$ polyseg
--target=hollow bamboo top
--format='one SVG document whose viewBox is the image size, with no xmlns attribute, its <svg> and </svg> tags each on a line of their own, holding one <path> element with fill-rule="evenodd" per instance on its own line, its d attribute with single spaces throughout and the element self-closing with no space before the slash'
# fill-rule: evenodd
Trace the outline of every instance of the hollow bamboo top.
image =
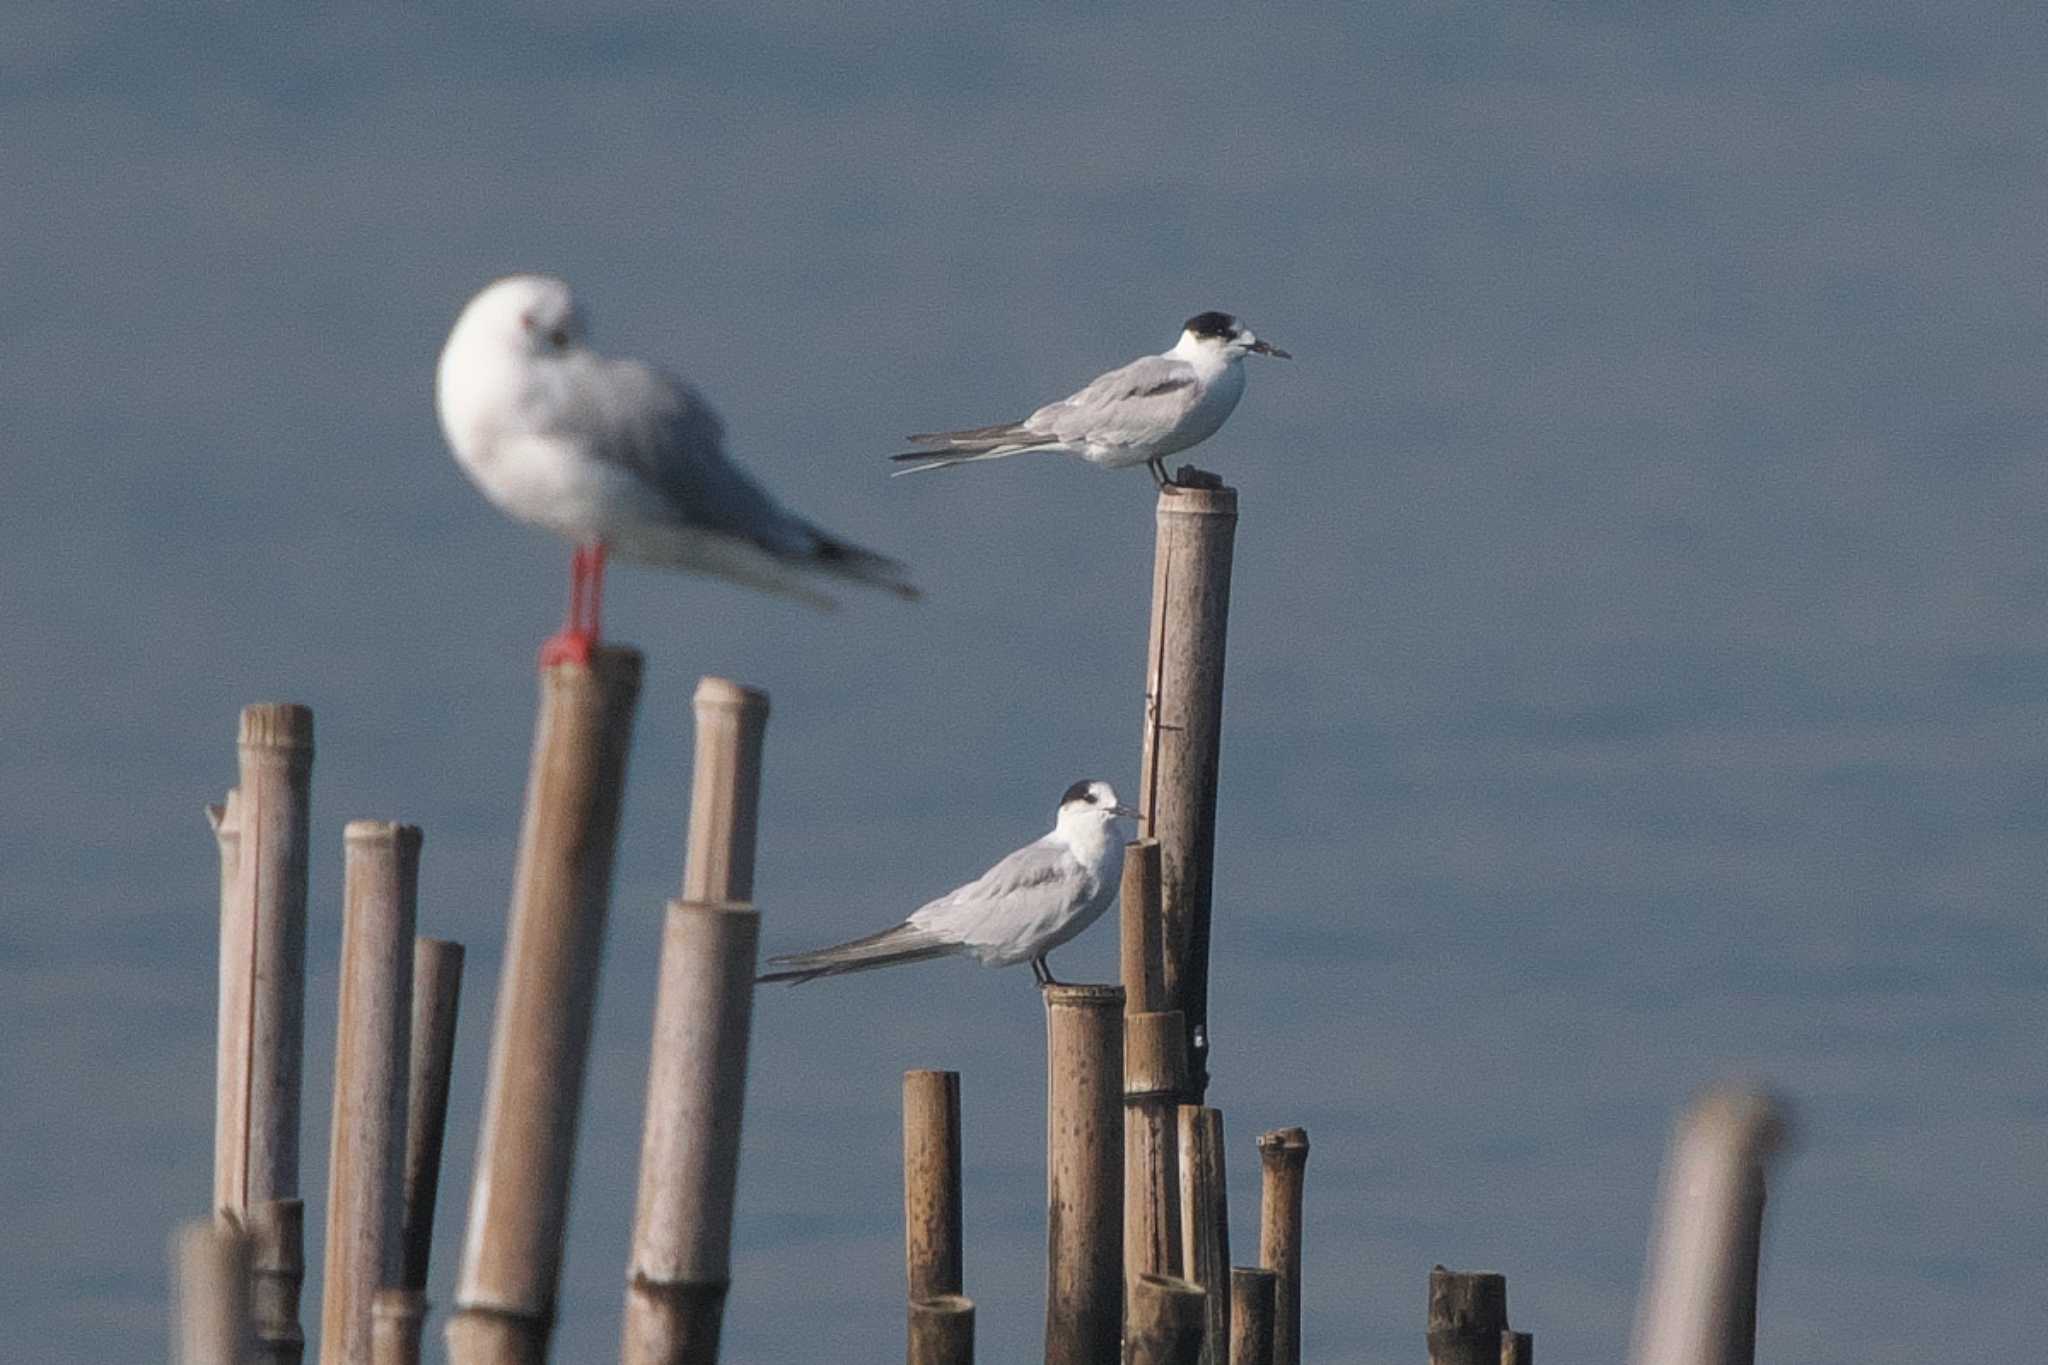
<svg viewBox="0 0 2048 1365">
<path fill-rule="evenodd" d="M 1262 1157 L 1271 1156 L 1277 1158 L 1297 1152 L 1306 1154 L 1310 1144 L 1305 1129 L 1298 1127 L 1291 1127 L 1264 1133 L 1255 1140 Z"/>
<path fill-rule="evenodd" d="M 589 665 L 566 661 L 543 667 L 540 673 L 545 683 L 556 684 L 597 681 L 606 685 L 637 690 L 645 661 L 637 648 L 623 645 L 605 645 L 593 650 Z"/>
<path fill-rule="evenodd" d="M 1073 1008 L 1115 1008 L 1121 1010 L 1124 1000 L 1124 988 L 1118 984 L 1060 983 L 1041 987 L 1047 1006 L 1063 1006 Z"/>
<path fill-rule="evenodd" d="M 934 1315 L 951 1316 L 973 1313 L 975 1305 L 970 1297 L 958 1294 L 942 1294 L 929 1296 L 912 1301 L 914 1306 Z"/>
<path fill-rule="evenodd" d="M 769 706 L 769 694 L 762 690 L 748 687 L 729 679 L 710 675 L 701 677 L 693 697 L 693 704 L 700 709 L 711 707 L 744 710 L 758 708 L 765 713 Z"/>
<path fill-rule="evenodd" d="M 1161 490 L 1158 497 L 1157 516 L 1162 520 L 1170 516 L 1221 516 L 1235 518 L 1237 514 L 1237 490 L 1219 481 L 1213 486 L 1178 484 Z"/>
<path fill-rule="evenodd" d="M 417 847 L 422 839 L 422 832 L 419 826 L 397 822 L 368 819 L 356 819 L 348 822 L 344 830 L 344 838 L 346 843 L 379 842 L 392 842 L 402 846 L 408 844 Z"/>
<path fill-rule="evenodd" d="M 295 703 L 256 703 L 244 707 L 240 714 L 238 743 L 241 747 L 298 750 L 311 750 L 314 742 L 314 717 L 310 707 Z"/>
</svg>

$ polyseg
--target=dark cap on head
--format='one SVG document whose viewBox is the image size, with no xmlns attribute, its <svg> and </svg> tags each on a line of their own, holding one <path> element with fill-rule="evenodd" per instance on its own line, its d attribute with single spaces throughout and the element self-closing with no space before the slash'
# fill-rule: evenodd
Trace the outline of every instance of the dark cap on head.
<svg viewBox="0 0 2048 1365">
<path fill-rule="evenodd" d="M 1094 780 L 1084 779 L 1073 783 L 1063 794 L 1059 805 L 1063 806 L 1076 800 L 1092 804 L 1093 800 L 1091 790 Z"/>
<path fill-rule="evenodd" d="M 1218 311 L 1207 311 L 1190 318 L 1185 325 L 1185 330 L 1199 336 L 1226 338 L 1235 334 L 1238 329 L 1237 321 L 1232 315 Z"/>
</svg>

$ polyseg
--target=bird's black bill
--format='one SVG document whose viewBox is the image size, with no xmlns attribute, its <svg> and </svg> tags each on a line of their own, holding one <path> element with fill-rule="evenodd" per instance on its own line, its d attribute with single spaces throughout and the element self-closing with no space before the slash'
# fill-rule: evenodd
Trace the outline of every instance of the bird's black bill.
<svg viewBox="0 0 2048 1365">
<path fill-rule="evenodd" d="M 1248 348 L 1251 352 L 1270 356 L 1274 358 L 1287 359 L 1293 358 L 1290 352 L 1276 347 L 1263 340 L 1257 340 Z"/>
</svg>

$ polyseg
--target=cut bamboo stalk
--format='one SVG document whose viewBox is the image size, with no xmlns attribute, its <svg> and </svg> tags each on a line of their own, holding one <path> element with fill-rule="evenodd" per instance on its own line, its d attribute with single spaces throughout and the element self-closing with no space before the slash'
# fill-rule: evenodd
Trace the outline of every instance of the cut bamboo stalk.
<svg viewBox="0 0 2048 1365">
<path fill-rule="evenodd" d="M 255 704 L 242 710 L 239 737 L 237 913 L 250 919 L 248 1059 L 241 1079 L 245 1089 L 236 1211 L 298 1196 L 310 781 L 314 747 L 312 711 L 295 704 Z"/>
<path fill-rule="evenodd" d="M 770 708 L 768 694 L 716 676 L 701 678 L 693 699 L 696 724 L 695 753 L 682 900 L 695 903 L 740 903 L 752 900 L 763 739 Z"/>
<path fill-rule="evenodd" d="M 301 1365 L 306 1339 L 298 1316 L 305 1273 L 303 1203 L 298 1198 L 253 1204 L 247 1211 L 245 1228 L 250 1242 L 251 1313 L 256 1339 L 255 1359 L 265 1365 Z"/>
<path fill-rule="evenodd" d="M 1768 1189 L 1761 1160 L 1747 1166 L 1738 1206 L 1738 1221 L 1734 1231 L 1733 1302 L 1727 1321 L 1726 1359 L 1738 1365 L 1754 1365 L 1762 1231 Z"/>
<path fill-rule="evenodd" d="M 1043 988 L 1047 1018 L 1048 1096 L 1048 1237 L 1045 1357 L 1048 1365 L 1092 1365 L 1116 1359 L 1122 1318 L 1122 1202 L 1120 1189 L 1123 1124 L 1122 987 L 1057 983 Z"/>
<path fill-rule="evenodd" d="M 1229 1365 L 1273 1365 L 1274 1304 L 1277 1276 L 1274 1271 L 1261 1267 L 1236 1266 L 1231 1271 L 1231 1313 Z"/>
<path fill-rule="evenodd" d="M 1185 1026 L 1177 1012 L 1127 1014 L 1125 1021 L 1124 1272 L 1127 1296 L 1139 1274 L 1180 1275 L 1183 1271 L 1177 1107 L 1187 1079 Z"/>
<path fill-rule="evenodd" d="M 1196 1365 L 1202 1355 L 1205 1327 L 1205 1293 L 1199 1286 L 1178 1277 L 1144 1274 L 1133 1284 L 1125 1358 L 1129 1365 Z"/>
<path fill-rule="evenodd" d="M 232 1219 L 204 1218 L 183 1223 L 171 1239 L 173 1287 L 173 1365 L 244 1365 L 252 1359 L 249 1301 L 248 1242 Z"/>
<path fill-rule="evenodd" d="M 1505 1277 L 1499 1274 L 1455 1272 L 1438 1265 L 1429 1274 L 1426 1342 L 1430 1365 L 1499 1365 L 1508 1323 Z"/>
<path fill-rule="evenodd" d="M 418 863 L 422 834 L 416 826 L 357 819 L 345 827 L 345 879 L 323 1283 L 320 1358 L 324 1365 L 370 1365 L 373 1298 L 379 1288 L 401 1283 L 404 1181 Z"/>
<path fill-rule="evenodd" d="M 1212 1107 L 1185 1105 L 1178 1108 L 1178 1156 L 1180 1180 L 1181 1237 L 1184 1277 L 1204 1289 L 1206 1324 L 1201 1359 L 1204 1365 L 1227 1365 L 1231 1307 L 1230 1260 L 1227 1194 L 1221 1111 Z"/>
<path fill-rule="evenodd" d="M 1754 1287 L 1744 1291 L 1740 1278 L 1756 1266 L 1758 1256 L 1746 1246 L 1751 1227 L 1760 1227 L 1758 1196 L 1767 1163 L 1782 1145 L 1788 1124 L 1783 1106 L 1766 1091 L 1725 1086 L 1708 1091 L 1682 1114 L 1666 1164 L 1631 1355 L 1634 1365 L 1747 1365 L 1734 1354 L 1746 1338 L 1740 1319 L 1754 1308 Z"/>
<path fill-rule="evenodd" d="M 207 807 L 208 818 L 216 838 L 220 869 L 216 1086 L 213 1204 L 215 1212 L 239 1215 L 243 1209 L 242 1172 L 245 1167 L 249 1036 L 253 923 L 238 892 L 240 804 L 237 790 L 230 788 L 221 804 Z"/>
<path fill-rule="evenodd" d="M 639 1189 L 625 1313 L 622 1359 L 628 1365 L 715 1361 L 727 1286 L 760 914 L 750 907 L 672 902 L 667 906 L 651 1053 Z"/>
<path fill-rule="evenodd" d="M 403 1197 L 402 1263 L 397 1286 L 423 1294 L 427 1286 L 465 951 L 460 943 L 422 937 L 415 940 L 413 950 L 413 985 Z"/>
<path fill-rule="evenodd" d="M 1160 907 L 1160 845 L 1156 839 L 1144 838 L 1127 843 L 1120 890 L 1121 976 L 1126 993 L 1125 1006 L 1127 1015 L 1167 1010 L 1163 980 L 1163 926 Z"/>
<path fill-rule="evenodd" d="M 1309 1146 L 1308 1135 L 1296 1126 L 1267 1133 L 1257 1139 L 1262 1168 L 1260 1263 L 1276 1272 L 1273 1365 L 1299 1365 L 1301 1357 L 1300 1322 L 1303 1185 Z"/>
<path fill-rule="evenodd" d="M 1533 1348 L 1533 1334 L 1505 1329 L 1501 1334 L 1500 1347 L 1500 1365 L 1534 1365 Z"/>
<path fill-rule="evenodd" d="M 427 1306 L 424 1294 L 416 1290 L 401 1288 L 386 1288 L 377 1290 L 372 1300 L 371 1365 L 420 1365 L 422 1332 Z"/>
<path fill-rule="evenodd" d="M 1181 1011 L 1189 1034 L 1190 1102 L 1200 1103 L 1207 1084 L 1207 985 L 1216 805 L 1231 568 L 1237 512 L 1236 491 L 1220 485 L 1162 489 L 1157 503 L 1154 581 L 1147 660 L 1140 833 L 1160 840 L 1165 1000 L 1158 1008 Z"/>
<path fill-rule="evenodd" d="M 909 1305 L 909 1317 L 907 1365 L 974 1365 L 974 1305 L 971 1299 L 955 1294 L 949 1294 L 914 1300 Z"/>
<path fill-rule="evenodd" d="M 907 1289 L 909 1302 L 960 1295 L 963 1290 L 963 1238 L 960 1076 L 956 1071 L 912 1070 L 905 1072 L 903 1087 L 904 1206 Z"/>
<path fill-rule="evenodd" d="M 494 1028 L 455 1314 L 446 1332 L 455 1365 L 501 1365 L 543 1360 L 554 1313 L 573 1156 L 609 898 L 614 851 L 641 660 L 637 652 L 617 647 L 596 650 L 588 667 L 572 663 L 545 668 Z"/>
</svg>

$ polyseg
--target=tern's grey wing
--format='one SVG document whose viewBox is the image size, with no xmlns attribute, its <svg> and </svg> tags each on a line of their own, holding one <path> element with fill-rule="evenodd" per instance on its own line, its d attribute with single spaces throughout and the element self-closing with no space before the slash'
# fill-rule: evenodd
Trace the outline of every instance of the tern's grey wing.
<svg viewBox="0 0 2048 1365">
<path fill-rule="evenodd" d="M 1037 410 L 1024 425 L 1048 433 L 1064 441 L 1124 445 L 1144 444 L 1177 427 L 1196 403 L 1201 391 L 1194 367 L 1187 362 L 1164 354 L 1141 358 L 1101 376 L 1070 397 Z"/>
<path fill-rule="evenodd" d="M 1009 957 L 1008 951 L 1030 945 L 1068 914 L 1085 888 L 1086 872 L 1063 845 L 1042 839 L 1009 854 L 977 879 L 923 906 L 909 917 L 909 924 L 934 931 L 989 956 Z"/>
</svg>

